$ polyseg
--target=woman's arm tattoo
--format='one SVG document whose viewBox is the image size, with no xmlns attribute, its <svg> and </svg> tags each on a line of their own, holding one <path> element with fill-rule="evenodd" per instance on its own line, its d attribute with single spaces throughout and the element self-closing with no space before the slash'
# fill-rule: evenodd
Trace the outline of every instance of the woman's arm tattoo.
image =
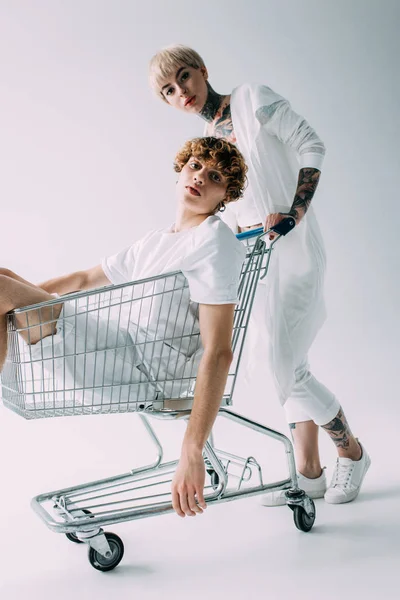
<svg viewBox="0 0 400 600">
<path fill-rule="evenodd" d="M 317 169 L 313 168 L 302 168 L 299 173 L 298 183 L 294 200 L 291 208 L 288 214 L 294 217 L 297 222 L 301 220 L 307 211 L 316 190 L 319 180 L 321 172 Z"/>
</svg>

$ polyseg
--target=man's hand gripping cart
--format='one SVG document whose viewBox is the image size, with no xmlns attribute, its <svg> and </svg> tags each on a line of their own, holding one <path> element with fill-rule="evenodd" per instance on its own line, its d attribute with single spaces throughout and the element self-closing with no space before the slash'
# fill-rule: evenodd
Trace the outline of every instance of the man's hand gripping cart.
<svg viewBox="0 0 400 600">
<path fill-rule="evenodd" d="M 4 405 L 27 419 L 73 415 L 137 412 L 156 449 L 157 457 L 154 463 L 117 476 L 35 496 L 31 506 L 51 530 L 65 534 L 70 541 L 88 544 L 90 564 L 97 570 L 106 571 L 114 569 L 121 561 L 124 551 L 122 540 L 116 534 L 104 532 L 103 526 L 173 512 L 170 487 L 177 461 L 163 462 L 163 449 L 147 417 L 170 419 L 189 419 L 193 402 L 197 368 L 202 352 L 196 311 L 199 307 L 187 301 L 184 315 L 181 309 L 189 295 L 187 281 L 179 271 L 141 281 L 70 294 L 47 302 L 15 310 L 8 315 L 8 333 L 9 351 L 2 378 L 2 394 Z M 287 479 L 268 484 L 263 483 L 262 469 L 253 457 L 243 458 L 215 448 L 211 436 L 204 449 L 204 458 L 209 478 L 205 488 L 205 500 L 210 505 L 273 491 L 286 490 L 286 501 L 293 513 L 296 528 L 310 532 L 315 520 L 315 505 L 298 486 L 292 443 L 286 436 L 234 412 L 230 409 L 254 297 L 259 279 L 266 276 L 274 244 L 294 227 L 294 220 L 289 217 L 272 230 L 278 234 L 268 249 L 263 239 L 269 233 L 259 229 L 237 235 L 247 246 L 247 254 L 242 271 L 238 304 L 235 310 L 232 344 L 234 356 L 218 415 L 281 442 L 286 452 L 289 475 Z M 63 309 L 57 321 L 57 332 L 34 345 L 26 344 L 18 334 L 22 327 L 16 327 L 16 315 L 24 317 L 29 334 L 29 312 L 62 303 Z M 96 327 L 95 341 L 81 332 Z"/>
</svg>

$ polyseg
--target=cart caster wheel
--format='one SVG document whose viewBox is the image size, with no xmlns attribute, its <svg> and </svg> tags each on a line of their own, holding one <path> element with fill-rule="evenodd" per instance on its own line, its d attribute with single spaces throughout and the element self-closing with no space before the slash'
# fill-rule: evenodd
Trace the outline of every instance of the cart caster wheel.
<svg viewBox="0 0 400 600">
<path fill-rule="evenodd" d="M 314 514 L 312 517 L 308 516 L 306 512 L 302 506 L 295 506 L 292 508 L 293 512 L 294 521 L 296 528 L 304 532 L 309 532 L 312 528 L 314 524 L 315 520 L 315 508 L 314 504 L 311 499 L 314 510 Z"/>
<path fill-rule="evenodd" d="M 79 544 L 84 543 L 75 535 L 77 534 L 71 533 L 66 533 L 65 535 L 68 540 L 74 543 Z"/>
<path fill-rule="evenodd" d="M 207 472 L 210 476 L 211 480 L 211 484 L 214 490 L 218 488 L 219 482 L 220 480 L 218 474 L 212 469 L 208 469 Z"/>
<path fill-rule="evenodd" d="M 116 534 L 107 532 L 106 531 L 105 536 L 110 546 L 111 552 L 111 556 L 106 558 L 99 553 L 93 548 L 89 546 L 88 558 L 91 565 L 96 569 L 104 572 L 113 570 L 118 565 L 122 559 L 124 554 L 124 546 L 122 540 Z"/>
<path fill-rule="evenodd" d="M 71 532 L 70 533 L 66 533 L 65 535 L 68 540 L 74 543 L 79 544 L 84 543 L 79 539 L 75 533 Z M 83 509 L 83 512 L 88 515 L 91 515 L 91 512 L 89 510 L 85 509 Z"/>
</svg>

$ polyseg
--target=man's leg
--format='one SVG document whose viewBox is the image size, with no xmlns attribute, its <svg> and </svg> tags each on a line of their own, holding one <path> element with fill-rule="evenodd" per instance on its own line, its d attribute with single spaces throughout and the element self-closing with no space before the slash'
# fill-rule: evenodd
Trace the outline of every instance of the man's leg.
<svg viewBox="0 0 400 600">
<path fill-rule="evenodd" d="M 2 371 L 7 353 L 7 325 L 6 314 L 11 310 L 53 299 L 52 295 L 37 287 L 17 277 L 9 277 L 8 275 L 0 274 L 0 372 Z M 54 333 L 55 323 L 60 314 L 62 307 L 61 303 L 52 306 L 30 311 L 16 316 L 16 324 L 17 328 L 27 328 L 20 332 L 21 335 L 27 343 L 34 344 L 41 339 Z"/>
<path fill-rule="evenodd" d="M 39 289 L 36 285 L 24 279 L 11 270 L 9 269 L 4 268 L 0 268 L 0 275 L 3 275 L 16 280 L 29 286 L 34 288 Z"/>
<path fill-rule="evenodd" d="M 2 371 L 7 354 L 7 341 L 8 337 L 7 330 L 7 324 L 5 316 L 2 314 L 1 307 L 0 310 L 0 374 Z"/>
</svg>

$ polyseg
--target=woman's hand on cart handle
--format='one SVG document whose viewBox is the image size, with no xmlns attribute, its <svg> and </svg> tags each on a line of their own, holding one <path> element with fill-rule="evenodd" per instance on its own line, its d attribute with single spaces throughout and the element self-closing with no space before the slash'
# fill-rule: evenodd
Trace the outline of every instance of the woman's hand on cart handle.
<svg viewBox="0 0 400 600">
<path fill-rule="evenodd" d="M 196 448 L 190 449 L 183 447 L 181 455 L 172 483 L 172 505 L 177 514 L 182 517 L 189 516 L 196 516 L 196 514 L 201 514 L 206 507 L 206 503 L 204 499 L 205 469 L 204 459 L 201 450 Z"/>
<path fill-rule="evenodd" d="M 297 224 L 295 218 L 289 213 L 273 213 L 268 215 L 266 221 L 265 225 L 264 230 L 267 231 L 275 227 L 285 220 L 289 220 L 294 221 L 294 224 L 289 230 L 293 228 Z M 272 231 L 269 235 L 269 240 L 274 240 L 280 232 L 273 233 Z"/>
</svg>

